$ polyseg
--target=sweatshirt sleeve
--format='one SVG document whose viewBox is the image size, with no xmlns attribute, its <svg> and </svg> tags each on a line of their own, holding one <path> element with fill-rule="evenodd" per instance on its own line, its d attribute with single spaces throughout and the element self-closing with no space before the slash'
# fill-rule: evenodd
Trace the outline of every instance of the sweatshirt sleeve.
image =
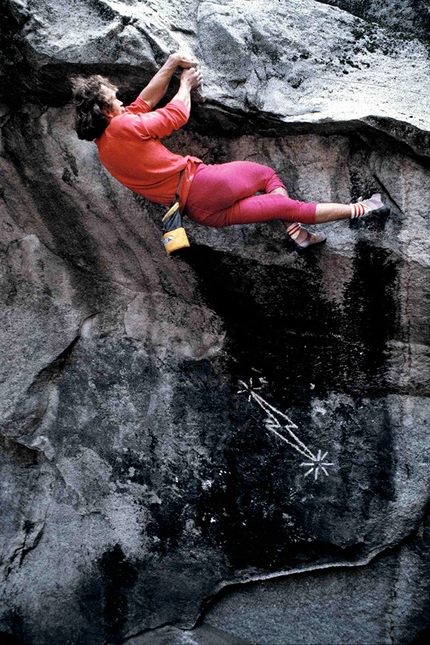
<svg viewBox="0 0 430 645">
<path fill-rule="evenodd" d="M 178 129 L 187 123 L 189 116 L 189 112 L 185 104 L 180 99 L 174 99 L 164 107 L 150 112 L 138 114 L 135 126 L 139 133 L 142 137 L 162 138 L 170 135 L 173 131 Z"/>
<path fill-rule="evenodd" d="M 135 114 L 144 113 L 142 114 L 147 113 L 151 111 L 151 107 L 142 99 L 139 97 L 137 97 L 134 102 L 127 106 L 125 109 L 126 112 Z"/>
</svg>

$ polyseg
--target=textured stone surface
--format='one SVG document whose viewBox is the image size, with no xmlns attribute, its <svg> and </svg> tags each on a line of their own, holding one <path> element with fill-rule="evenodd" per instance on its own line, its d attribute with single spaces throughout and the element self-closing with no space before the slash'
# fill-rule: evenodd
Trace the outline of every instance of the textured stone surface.
<svg viewBox="0 0 430 645">
<path fill-rule="evenodd" d="M 398 37 L 403 38 L 407 35 L 411 37 L 417 37 L 427 42 L 429 38 L 430 16 L 429 2 L 417 0 L 319 0 L 322 3 L 337 7 L 361 18 L 364 18 L 370 22 L 375 22 L 395 30 Z"/>
<path fill-rule="evenodd" d="M 365 645 L 397 643 L 412 643 L 420 635 L 423 616 L 430 619 L 428 572 L 428 565 L 423 565 L 423 557 L 429 550 L 428 519 L 414 541 L 403 548 L 401 552 L 381 558 L 360 569 L 344 569 L 326 571 L 251 585 L 239 590 L 227 592 L 214 608 L 208 611 L 204 622 L 244 636 L 249 643 L 263 645 L 342 645 L 346 643 Z"/>
<path fill-rule="evenodd" d="M 127 640 L 127 645 L 248 645 L 243 639 L 226 633 L 219 629 L 208 626 L 202 626 L 192 630 L 182 630 L 172 627 L 165 627 L 145 633 Z"/>
<path fill-rule="evenodd" d="M 95 2 L 76 0 L 68 7 L 53 1 L 13 0 L 2 8 L 0 144 L 1 453 L 0 632 L 3 638 L 36 645 L 63 643 L 93 645 L 116 642 L 203 645 L 326 643 L 410 643 L 429 629 L 429 547 L 427 510 L 430 481 L 429 374 L 429 156 L 428 57 L 425 43 L 413 38 L 398 41 L 381 3 L 341 3 L 338 8 L 309 0 L 281 2 Z M 184 258 L 167 259 L 158 239 L 160 210 L 127 192 L 100 168 L 93 144 L 76 140 L 68 83 L 74 73 L 102 71 L 123 87 L 123 99 L 132 99 L 171 50 L 181 46 L 200 59 L 205 78 L 188 126 L 168 140 L 170 149 L 195 154 L 210 164 L 244 158 L 273 166 L 285 181 L 293 197 L 310 200 L 347 201 L 380 189 L 394 210 L 390 219 L 326 225 L 327 246 L 298 257 L 279 223 L 212 231 L 187 222 L 192 247 Z M 260 392 L 273 408 L 290 416 L 304 445 L 330 453 L 330 477 L 304 477 L 303 456 L 267 429 L 263 411 L 241 393 L 238 381 L 265 375 L 267 383 Z M 404 3 L 404 31 L 421 37 L 413 2 Z"/>
</svg>

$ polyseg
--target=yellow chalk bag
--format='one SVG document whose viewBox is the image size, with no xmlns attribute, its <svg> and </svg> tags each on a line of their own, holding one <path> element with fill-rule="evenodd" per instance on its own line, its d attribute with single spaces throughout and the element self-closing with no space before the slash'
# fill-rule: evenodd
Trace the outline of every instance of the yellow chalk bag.
<svg viewBox="0 0 430 645">
<path fill-rule="evenodd" d="M 181 215 L 179 209 L 179 203 L 177 200 L 162 219 L 163 227 L 162 243 L 163 243 L 168 255 L 176 251 L 190 246 L 186 232 L 182 225 Z"/>
</svg>

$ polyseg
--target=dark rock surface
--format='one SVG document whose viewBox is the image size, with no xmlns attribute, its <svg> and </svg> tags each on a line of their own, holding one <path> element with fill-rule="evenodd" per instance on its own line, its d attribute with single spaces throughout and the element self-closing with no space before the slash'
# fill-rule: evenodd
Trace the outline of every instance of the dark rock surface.
<svg viewBox="0 0 430 645">
<path fill-rule="evenodd" d="M 420 38 L 425 42 L 430 44 L 429 38 L 430 20 L 430 7 L 428 1 L 416 0 L 317 0 L 328 5 L 337 7 L 365 20 L 371 23 L 377 23 L 385 27 L 391 28 L 395 31 L 398 38 L 411 37 Z M 372 31 L 372 24 L 364 28 Z"/>
<path fill-rule="evenodd" d="M 363 567 L 321 571 L 305 575 L 294 575 L 281 580 L 273 580 L 227 591 L 215 606 L 206 613 L 204 624 L 219 625 L 233 634 L 238 633 L 250 642 L 265 645 L 281 645 L 294 642 L 298 645 L 341 645 L 348 643 L 371 645 L 378 643 L 413 643 L 420 638 L 423 622 L 430 620 L 430 604 L 429 565 L 423 561 L 429 557 L 429 523 L 427 517 L 418 535 L 414 540 L 404 545 L 402 549 L 386 555 Z"/>
<path fill-rule="evenodd" d="M 1 453 L 0 634 L 6 641 L 38 645 L 115 643 L 179 645 L 407 643 L 423 637 L 430 625 L 428 504 L 430 480 L 429 197 L 429 69 L 426 45 L 415 37 L 398 42 L 385 12 L 344 2 L 335 7 L 311 0 L 276 2 L 133 2 L 76 0 L 68 7 L 52 0 L 11 0 L 2 6 L 0 145 Z M 159 241 L 160 209 L 129 193 L 100 168 L 93 144 L 78 141 L 74 133 L 69 83 L 72 74 L 102 72 L 122 86 L 124 100 L 132 99 L 170 52 L 182 46 L 200 59 L 205 77 L 188 126 L 168 140 L 170 149 L 195 154 L 209 164 L 244 158 L 273 166 L 285 181 L 292 196 L 311 201 L 346 201 L 381 190 L 394 211 L 389 219 L 326 225 L 327 246 L 298 257 L 279 223 L 215 230 L 186 223 L 192 247 L 183 258 L 167 259 Z M 404 3 L 404 32 L 420 37 L 418 3 Z M 309 452 L 328 452 L 327 475 L 308 471 Z M 260 399 L 238 391 L 263 377 Z M 288 414 L 300 443 L 294 441 L 281 414 Z"/>
</svg>

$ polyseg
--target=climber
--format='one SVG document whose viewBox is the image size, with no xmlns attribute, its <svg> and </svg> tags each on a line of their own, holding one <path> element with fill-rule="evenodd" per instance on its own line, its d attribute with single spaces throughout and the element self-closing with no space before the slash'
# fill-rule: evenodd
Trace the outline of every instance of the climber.
<svg viewBox="0 0 430 645">
<path fill-rule="evenodd" d="M 196 61 L 177 52 L 169 56 L 167 61 L 131 105 L 125 108 L 116 95 L 118 88 L 98 74 L 87 78 L 78 77 L 72 81 L 76 108 L 76 131 L 80 139 L 95 140 L 101 162 L 114 177 L 134 192 L 152 201 L 169 207 L 178 193 L 181 211 L 191 219 L 206 226 L 219 227 L 276 220 L 282 220 L 299 250 L 325 241 L 325 236 L 309 233 L 300 223 L 312 224 L 389 212 L 378 193 L 356 204 L 322 203 L 306 203 L 290 199 L 285 186 L 272 169 L 260 164 L 244 161 L 237 161 L 209 166 L 196 157 L 173 154 L 159 141 L 188 122 L 191 105 L 191 92 L 201 84 L 202 76 Z M 182 68 L 179 90 L 170 102 L 163 108 L 155 109 L 167 90 L 172 77 L 178 67 Z"/>
</svg>

